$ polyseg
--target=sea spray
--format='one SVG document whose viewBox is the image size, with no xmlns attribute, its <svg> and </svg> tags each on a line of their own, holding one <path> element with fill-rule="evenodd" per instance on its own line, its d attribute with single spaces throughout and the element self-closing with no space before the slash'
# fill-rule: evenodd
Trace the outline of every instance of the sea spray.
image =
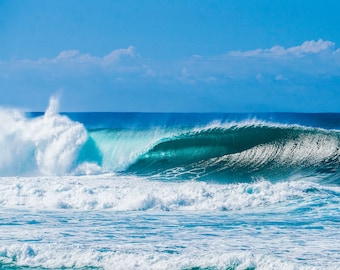
<svg viewBox="0 0 340 270">
<path fill-rule="evenodd" d="M 79 152 L 88 139 L 87 131 L 81 123 L 71 121 L 68 117 L 58 114 L 58 100 L 52 96 L 49 106 L 44 115 L 34 118 L 28 118 L 23 112 L 14 109 L 10 110 L 1 110 L 0 115 L 1 125 L 7 127 L 0 130 L 0 143 L 2 151 L 0 166 L 0 175 L 63 175 L 72 173 L 74 170 L 79 171 L 77 161 Z"/>
</svg>

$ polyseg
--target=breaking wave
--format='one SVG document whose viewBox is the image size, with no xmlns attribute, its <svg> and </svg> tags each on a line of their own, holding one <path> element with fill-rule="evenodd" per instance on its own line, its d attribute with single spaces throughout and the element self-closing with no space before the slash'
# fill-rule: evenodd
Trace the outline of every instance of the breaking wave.
<svg viewBox="0 0 340 270">
<path fill-rule="evenodd" d="M 0 159 L 0 176 L 68 175 L 111 173 L 142 176 L 165 180 L 183 180 L 190 179 L 223 182 L 246 182 L 263 178 L 273 181 L 286 179 L 293 176 L 309 177 L 335 183 L 339 183 L 340 145 L 340 131 L 290 124 L 282 124 L 253 120 L 226 123 L 216 122 L 202 126 L 164 126 L 140 128 L 104 128 L 96 129 L 86 128 L 82 123 L 71 120 L 66 116 L 57 113 L 58 104 L 56 99 L 52 98 L 46 113 L 35 117 L 30 117 L 17 110 L 0 110 L 0 121 L 4 127 L 0 132 L 0 145 L 2 152 Z"/>
<path fill-rule="evenodd" d="M 306 176 L 337 179 L 339 172 L 340 151 L 339 144 L 339 135 L 338 131 L 332 131 L 315 128 L 310 128 L 294 125 L 284 125 L 265 123 L 242 123 L 233 125 L 210 127 L 186 132 L 182 134 L 162 139 L 138 157 L 134 163 L 128 166 L 127 171 L 145 175 L 155 175 L 174 178 L 197 179 L 215 179 L 229 181 L 238 181 L 243 180 L 247 181 L 252 178 L 264 177 L 271 179 L 280 179 L 299 174 Z"/>
</svg>

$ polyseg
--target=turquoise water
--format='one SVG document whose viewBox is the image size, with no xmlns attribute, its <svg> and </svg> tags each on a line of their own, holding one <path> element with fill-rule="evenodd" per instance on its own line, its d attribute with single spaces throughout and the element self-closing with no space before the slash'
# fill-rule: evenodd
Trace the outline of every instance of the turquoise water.
<svg viewBox="0 0 340 270">
<path fill-rule="evenodd" d="M 0 122 L 7 128 L 0 131 L 0 145 L 2 149 L 0 160 L 0 269 L 340 269 L 340 219 L 339 136 L 340 114 L 156 114 L 128 113 L 81 113 L 59 114 L 50 106 L 46 113 L 25 113 L 12 109 L 0 110 Z"/>
</svg>

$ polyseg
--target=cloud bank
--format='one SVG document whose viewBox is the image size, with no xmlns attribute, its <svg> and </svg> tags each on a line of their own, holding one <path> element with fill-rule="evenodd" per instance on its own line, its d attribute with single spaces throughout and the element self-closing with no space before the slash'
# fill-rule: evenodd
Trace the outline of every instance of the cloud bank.
<svg viewBox="0 0 340 270">
<path fill-rule="evenodd" d="M 307 41 L 298 46 L 286 48 L 278 45 L 268 49 L 258 49 L 247 51 L 232 51 L 222 55 L 203 57 L 196 55 L 182 62 L 182 70 L 185 70 L 181 77 L 185 82 L 190 76 L 190 81 L 219 82 L 229 80 L 244 80 L 255 79 L 262 81 L 267 78 L 268 79 L 283 81 L 303 76 L 340 76 L 340 49 L 336 49 L 335 43 L 320 39 L 317 41 Z"/>
<path fill-rule="evenodd" d="M 277 81 L 286 81 L 301 76 L 340 76 L 340 49 L 336 49 L 335 42 L 320 40 L 304 41 L 301 45 L 285 48 L 278 45 L 268 49 L 257 49 L 246 51 L 231 51 L 220 55 L 210 56 L 205 56 L 194 55 L 185 59 L 172 61 L 171 63 L 157 62 L 151 60 L 138 54 L 133 46 L 114 50 L 102 57 L 96 56 L 76 50 L 66 50 L 61 52 L 54 58 L 43 58 L 36 60 L 25 59 L 0 62 L 0 68 L 3 72 L 2 77 L 13 78 L 22 71 L 41 72 L 62 78 L 73 76 L 82 77 L 108 75 L 119 78 L 125 77 L 134 80 L 148 80 L 166 83 L 186 83 L 190 84 L 201 83 L 208 83 L 212 84 L 221 83 L 232 80 L 245 80 L 256 79 L 260 81 L 270 78 Z"/>
<path fill-rule="evenodd" d="M 241 52 L 243 51 L 234 51 L 229 53 L 230 56 L 243 57 L 263 57 L 286 56 L 304 56 L 310 54 L 318 54 L 322 52 L 330 52 L 334 51 L 335 43 L 329 41 L 325 41 L 320 39 L 317 41 L 312 40 L 310 41 L 306 41 L 301 45 L 288 48 L 285 48 L 281 46 L 275 46 L 269 49 L 259 49 L 247 51 Z"/>
<path fill-rule="evenodd" d="M 56 64 L 60 63 L 75 64 L 83 64 L 95 66 L 106 66 L 115 65 L 124 59 L 124 57 L 129 58 L 136 58 L 138 57 L 133 46 L 129 46 L 128 48 L 119 49 L 111 51 L 109 54 L 103 57 L 99 57 L 93 56 L 87 53 L 83 54 L 77 50 L 69 50 L 63 51 L 56 57 L 52 59 L 40 59 L 36 62 L 43 64 Z"/>
<path fill-rule="evenodd" d="M 193 55 L 184 59 L 174 59 L 170 61 L 156 61 L 139 53 L 135 47 L 131 46 L 114 50 L 103 56 L 98 56 L 76 50 L 64 50 L 52 58 L 28 59 L 15 59 L 8 61 L 0 61 L 0 82 L 3 88 L 9 91 L 0 93 L 0 99 L 9 104 L 21 100 L 21 104 L 26 104 L 28 94 L 36 97 L 31 100 L 47 100 L 49 95 L 62 88 L 70 110 L 84 110 L 83 106 L 97 106 L 94 110 L 119 111 L 195 111 L 261 111 L 265 110 L 298 111 L 340 111 L 338 103 L 338 85 L 340 85 L 340 51 L 334 42 L 320 39 L 307 41 L 299 45 L 290 47 L 276 46 L 245 51 L 231 51 L 218 55 L 205 56 Z M 306 105 L 300 108 L 302 99 Z M 97 105 L 92 102 L 97 100 Z"/>
</svg>

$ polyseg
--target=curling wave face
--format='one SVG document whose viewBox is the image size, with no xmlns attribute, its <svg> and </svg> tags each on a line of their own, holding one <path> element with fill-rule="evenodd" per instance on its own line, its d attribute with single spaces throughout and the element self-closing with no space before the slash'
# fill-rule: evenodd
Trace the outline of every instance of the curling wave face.
<svg viewBox="0 0 340 270">
<path fill-rule="evenodd" d="M 310 128 L 294 125 L 281 125 L 265 123 L 242 123 L 223 127 L 210 127 L 187 132 L 168 138 L 162 139 L 144 153 L 140 155 L 134 163 L 128 166 L 127 171 L 139 174 L 163 176 L 167 179 L 172 178 L 199 179 L 225 181 L 248 181 L 252 178 L 264 177 L 274 180 L 279 180 L 297 174 L 328 179 L 338 179 L 340 151 L 339 146 L 339 133 L 335 131 L 330 131 L 314 128 Z"/>
<path fill-rule="evenodd" d="M 281 124 L 255 120 L 246 120 L 234 122 L 214 122 L 202 125 L 193 122 L 191 126 L 169 125 L 152 125 L 145 127 L 119 127 L 97 128 L 89 127 L 64 115 L 57 114 L 57 102 L 53 97 L 45 114 L 31 117 L 17 110 L 0 110 L 0 120 L 5 128 L 0 131 L 0 145 L 2 149 L 0 160 L 0 176 L 69 175 L 111 173 L 144 176 L 150 178 L 166 180 L 182 180 L 193 179 L 224 183 L 233 182 L 247 182 L 262 178 L 278 181 L 297 176 L 314 178 L 339 184 L 340 134 L 338 130 L 304 126 L 293 124 Z M 95 118 L 100 122 L 101 118 Z"/>
</svg>

